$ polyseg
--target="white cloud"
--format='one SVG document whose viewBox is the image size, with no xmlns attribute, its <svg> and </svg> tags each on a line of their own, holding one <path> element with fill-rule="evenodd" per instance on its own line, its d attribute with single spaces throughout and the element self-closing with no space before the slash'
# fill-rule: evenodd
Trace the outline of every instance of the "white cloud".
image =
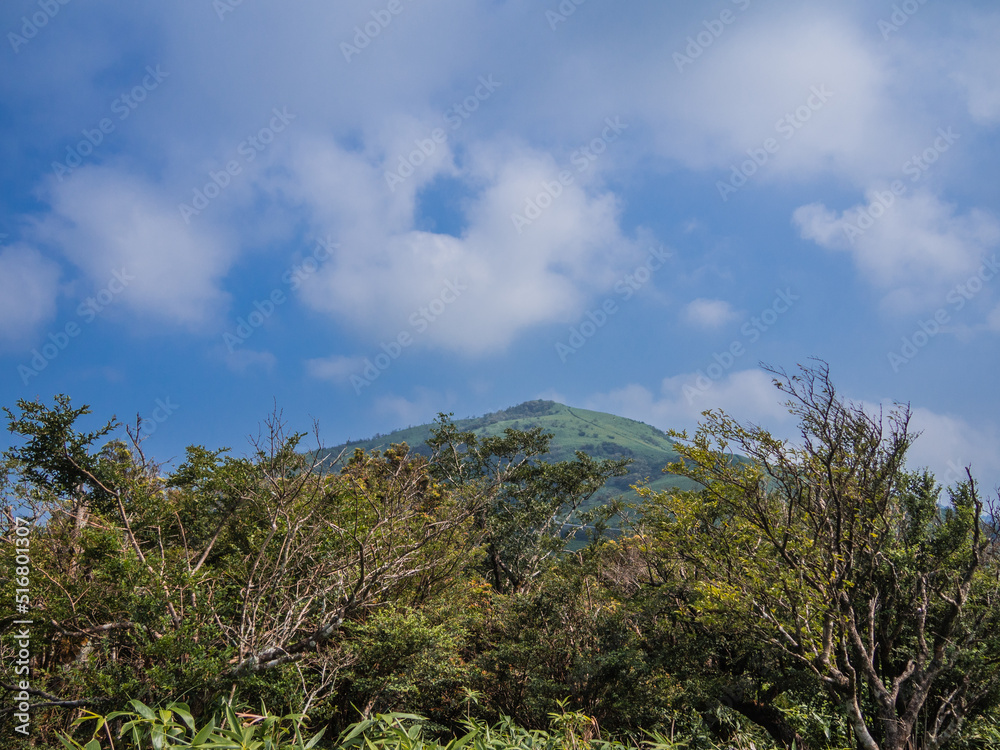
<svg viewBox="0 0 1000 750">
<path fill-rule="evenodd" d="M 872 283 L 888 291 L 887 304 L 899 311 L 909 311 L 927 304 L 941 304 L 943 291 L 957 280 L 966 278 L 980 267 L 983 259 L 1000 241 L 1000 224 L 994 216 L 979 209 L 972 209 L 960 214 L 955 206 L 924 190 L 896 197 L 887 189 L 869 191 L 867 203 L 850 208 L 838 214 L 819 202 L 800 207 L 793 213 L 793 221 L 798 227 L 803 238 L 812 240 L 823 247 L 848 252 L 863 275 Z M 861 218 L 867 214 L 875 219 Z"/>
<path fill-rule="evenodd" d="M 898 173 L 901 162 L 940 124 L 929 96 L 912 96 L 924 83 L 909 63 L 927 51 L 915 46 L 886 46 L 858 3 L 804 8 L 750 3 L 690 67 L 678 72 L 674 57 L 713 15 L 701 8 L 640 3 L 643 24 L 609 6 L 587 5 L 553 33 L 542 9 L 525 3 L 473 4 L 451 0 L 405 11 L 349 63 L 340 48 L 371 15 L 361 4 L 304 2 L 294 11 L 242 4 L 220 24 L 210 8 L 150 9 L 169 79 L 142 108 L 143 127 L 114 133 L 117 142 L 155 155 L 163 185 L 182 185 L 177 195 L 106 168 L 84 167 L 67 183 L 53 188 L 54 225 L 69 221 L 59 240 L 95 283 L 104 284 L 112 264 L 140 267 L 149 283 L 122 297 L 132 308 L 193 327 L 214 314 L 227 300 L 220 286 L 236 254 L 226 238 L 211 233 L 208 211 L 194 227 L 172 226 L 177 200 L 190 198 L 190 176 L 219 168 L 241 140 L 264 124 L 272 107 L 288 106 L 299 118 L 239 186 L 228 189 L 243 200 L 233 223 L 257 226 L 262 213 L 287 211 L 289 224 L 304 210 L 316 231 L 335 233 L 344 250 L 307 288 L 306 302 L 373 340 L 410 329 L 409 315 L 435 299 L 445 278 L 467 279 L 470 292 L 425 332 L 421 342 L 470 353 L 501 349 L 533 325 L 572 321 L 625 265 L 634 245 L 619 226 L 623 200 L 595 178 L 635 168 L 643 176 L 681 166 L 720 173 L 720 179 L 766 137 L 777 137 L 782 147 L 754 179 L 798 182 L 811 176 L 842 178 L 862 186 Z M 569 162 L 569 154 L 601 131 L 604 118 L 617 116 L 630 125 L 625 134 L 521 236 L 510 237 L 510 214 Z M 392 192 L 384 175 L 437 127 L 448 128 L 443 113 L 475 90 L 479 76 L 495 74 L 502 86 Z M 419 192 L 440 178 L 454 178 L 467 189 L 466 225 L 457 238 L 421 231 Z M 956 73 L 935 72 L 933 91 L 958 100 L 968 90 L 974 116 L 990 117 L 995 76 L 978 56 Z M 94 42 L 76 97 L 106 101 L 96 74 L 117 49 Z M 776 130 L 776 122 L 805 103 L 817 86 L 833 93 L 787 141 Z M 514 34 L 537 53 L 527 56 L 504 41 Z M 985 31 L 977 37 L 976 55 L 993 55 Z M 57 138 L 79 138 L 79 124 L 71 119 Z M 114 10 L 136 25 L 147 17 L 135 9 Z M 54 85 L 52 71 L 31 86 Z M 449 38 L 448 45 L 427 45 L 428 38 Z M 276 55 L 253 54 L 263 43 Z M 526 140 L 511 146 L 511 132 Z"/>
<path fill-rule="evenodd" d="M 828 86 L 834 97 L 786 142 L 762 174 L 795 180 L 829 170 L 863 182 L 896 167 L 924 133 L 934 131 L 938 109 L 912 106 L 912 88 L 950 84 L 949 96 L 975 90 L 973 112 L 992 113 L 996 80 L 994 26 L 977 22 L 968 61 L 959 68 L 960 85 L 949 79 L 950 71 L 929 71 L 913 63 L 927 53 L 926 45 L 884 45 L 863 4 L 749 5 L 742 12 L 734 5 L 735 21 L 682 73 L 673 59 L 715 14 L 701 7 L 645 2 L 624 16 L 612 6 L 589 5 L 552 33 L 542 7 L 520 2 L 480 5 L 450 0 L 404 11 L 349 63 L 340 48 L 370 16 L 371 9 L 355 1 L 334 5 L 313 0 L 298 4 L 293 14 L 281 8 L 240 6 L 219 25 L 215 12 L 202 6 L 142 9 L 111 7 L 100 12 L 157 30 L 156 47 L 172 77 L 143 109 L 151 111 L 144 138 L 175 167 L 213 158 L 257 128 L 270 107 L 288 105 L 300 115 L 296 128 L 365 144 L 365 157 L 390 165 L 434 127 L 445 125 L 444 112 L 475 90 L 479 76 L 495 74 L 503 86 L 453 135 L 456 142 L 492 140 L 508 132 L 531 134 L 535 147 L 558 151 L 586 143 L 605 117 L 619 115 L 631 124 L 627 146 L 601 160 L 600 168 L 648 159 L 651 151 L 695 169 L 722 169 L 775 132 L 775 122 L 804 103 L 813 86 Z M 47 63 L 42 77 L 33 67 L 3 83 L 16 93 L 58 85 L 52 105 L 64 122 L 64 138 L 79 138 L 78 121 L 65 117 L 66 100 L 110 100 L 98 73 L 119 56 L 122 39 L 86 39 L 53 26 L 45 37 L 87 47 L 73 56 L 85 61 L 64 85 L 65 67 Z M 432 159 L 451 161 L 456 145 L 450 141 Z M 199 116 L 199 129 L 190 128 L 192 112 Z M 253 54 L 264 45 L 276 55 Z M 448 44 L 428 44 L 428 39 L 448 39 Z M 513 36 L 523 42 L 515 47 L 505 42 Z"/>
<path fill-rule="evenodd" d="M 791 438 L 798 434 L 793 428 L 794 421 L 784 405 L 785 398 L 774 386 L 770 375 L 762 370 L 753 369 L 731 372 L 716 381 L 700 381 L 698 373 L 683 374 L 666 378 L 660 383 L 660 391 L 657 395 L 639 384 L 631 384 L 604 394 L 595 394 L 586 400 L 586 408 L 609 412 L 649 423 L 661 429 L 687 430 L 691 434 L 702 420 L 702 411 L 720 409 L 742 421 L 760 424 L 778 437 Z"/>
<path fill-rule="evenodd" d="M 988 330 L 1000 332 L 1000 305 L 998 305 L 987 315 L 986 325 Z"/>
<path fill-rule="evenodd" d="M 590 293 L 610 289 L 616 279 L 641 257 L 636 242 L 625 237 L 619 226 L 620 207 L 614 196 L 576 174 L 572 184 L 562 185 L 556 180 L 561 168 L 547 155 L 511 144 L 493 144 L 470 153 L 465 179 L 480 191 L 466 203 L 467 224 L 460 237 L 417 230 L 413 195 L 402 188 L 390 194 L 382 178 L 382 167 L 327 144 L 320 149 L 322 167 L 304 156 L 296 161 L 302 197 L 311 207 L 320 232 L 336 234 L 341 244 L 337 257 L 303 285 L 303 301 L 373 338 L 388 341 L 406 333 L 421 343 L 474 355 L 506 347 L 522 330 L 544 323 L 571 320 L 579 315 Z M 536 217 L 526 208 L 528 199 L 546 206 L 539 216 L 517 226 L 511 216 Z M 423 165 L 423 180 L 450 168 L 448 161 Z"/>
<path fill-rule="evenodd" d="M 938 481 L 945 485 L 952 484 L 965 478 L 964 468 L 970 464 L 973 477 L 984 484 L 985 495 L 992 495 L 1000 482 L 1000 437 L 995 426 L 977 426 L 958 416 L 937 413 L 925 408 L 913 408 L 911 428 L 922 433 L 910 449 L 910 466 L 914 468 L 927 466 L 934 472 Z"/>
<path fill-rule="evenodd" d="M 106 167 L 82 167 L 66 182 L 50 182 L 52 210 L 38 225 L 39 237 L 55 243 L 67 258 L 83 270 L 95 287 L 104 287 L 116 272 L 132 278 L 121 294 L 121 303 L 136 311 L 166 322 L 194 328 L 215 317 L 229 299 L 219 286 L 234 257 L 234 250 L 225 239 L 205 222 L 196 227 L 198 216 L 189 227 L 181 220 L 176 202 L 169 199 L 143 179 Z"/>
<path fill-rule="evenodd" d="M 969 20 L 960 58 L 951 75 L 965 89 L 969 113 L 975 122 L 987 126 L 1000 124 L 1000 48 L 997 44 L 997 39 L 1000 35 L 1000 14 L 975 13 Z"/>
<path fill-rule="evenodd" d="M 223 354 L 227 367 L 240 374 L 244 374 L 251 369 L 261 369 L 269 372 L 273 369 L 277 362 L 275 355 L 268 351 L 261 351 L 241 348 L 231 352 L 227 352 Z"/>
<path fill-rule="evenodd" d="M 364 358 L 359 356 L 353 357 L 334 355 L 329 357 L 310 359 L 305 362 L 307 374 L 311 377 L 338 383 L 346 383 L 352 375 L 360 375 L 364 367 Z"/>
<path fill-rule="evenodd" d="M 59 265 L 44 257 L 33 248 L 21 244 L 0 249 L 0 342 L 15 344 L 27 342 L 41 325 L 55 317 L 60 273 Z"/>
<path fill-rule="evenodd" d="M 738 318 L 738 314 L 727 301 L 702 298 L 698 298 L 689 303 L 685 307 L 683 315 L 688 322 L 701 328 L 716 329 Z"/>
<path fill-rule="evenodd" d="M 801 439 L 796 419 L 785 406 L 786 397 L 776 389 L 769 374 L 762 370 L 744 370 L 730 373 L 700 392 L 696 374 L 686 374 L 664 379 L 658 395 L 640 385 L 631 384 L 604 394 L 595 394 L 586 400 L 585 407 L 637 419 L 663 429 L 687 430 L 690 436 L 703 419 L 702 412 L 709 409 L 723 411 L 740 422 L 760 425 L 777 438 L 797 442 Z M 983 483 L 985 490 L 993 491 L 1000 480 L 1000 434 L 994 425 L 977 426 L 958 416 L 938 413 L 926 408 L 913 407 L 910 431 L 922 433 L 910 449 L 908 463 L 911 468 L 928 467 L 934 472 L 939 483 L 949 485 L 964 478 L 964 466 L 971 464 L 974 477 Z M 895 407 L 891 400 L 880 404 L 862 401 L 858 404 L 875 414 L 881 407 L 886 414 Z"/>
<path fill-rule="evenodd" d="M 888 62 L 878 51 L 870 35 L 863 34 L 845 9 L 785 7 L 779 10 L 749 7 L 705 53 L 678 75 L 675 62 L 668 56 L 656 69 L 657 84 L 650 80 L 650 90 L 666 88 L 666 96 L 646 97 L 652 122 L 659 121 L 657 144 L 661 152 L 694 168 L 723 169 L 748 158 L 747 149 L 759 149 L 766 138 L 775 138 L 779 147 L 753 180 L 785 179 L 797 180 L 832 170 L 859 180 L 891 165 L 899 145 L 889 135 L 905 143 L 914 125 L 900 117 L 888 87 L 891 79 Z"/>
<path fill-rule="evenodd" d="M 376 397 L 374 404 L 374 412 L 387 425 L 384 429 L 398 429 L 402 427 L 428 423 L 434 420 L 438 413 L 446 410 L 455 400 L 453 394 L 441 393 L 424 388 L 416 388 L 416 398 L 410 399 L 392 394 Z"/>
</svg>

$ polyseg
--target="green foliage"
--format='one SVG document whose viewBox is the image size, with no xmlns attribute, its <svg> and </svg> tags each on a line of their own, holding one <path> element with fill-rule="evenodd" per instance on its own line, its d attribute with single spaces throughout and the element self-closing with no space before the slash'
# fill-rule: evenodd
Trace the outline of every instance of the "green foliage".
<svg viewBox="0 0 1000 750">
<path fill-rule="evenodd" d="M 462 659 L 463 632 L 448 621 L 434 623 L 431 613 L 389 606 L 362 622 L 348 624 L 345 630 L 353 665 L 343 673 L 344 687 L 342 700 L 368 706 L 369 711 L 383 712 L 401 706 L 425 714 L 440 724 L 454 722 L 461 717 L 463 693 L 461 689 L 468 679 L 467 668 Z"/>
<path fill-rule="evenodd" d="M 99 481 L 108 474 L 120 447 L 119 443 L 110 443 L 101 451 L 95 451 L 94 443 L 115 430 L 120 425 L 113 419 L 94 431 L 78 432 L 75 428 L 78 418 L 91 413 L 89 407 L 72 408 L 68 396 L 58 395 L 52 408 L 38 402 L 21 399 L 17 403 L 20 415 L 7 408 L 2 409 L 8 418 L 8 431 L 26 437 L 25 443 L 10 450 L 6 456 L 19 465 L 26 481 L 38 491 L 64 496 L 85 492 L 92 496 L 92 502 L 107 505 L 110 499 Z"/>
<path fill-rule="evenodd" d="M 802 439 L 798 447 L 777 440 L 760 427 L 741 425 L 723 413 L 710 412 L 692 440 L 678 448 L 685 461 L 670 467 L 701 484 L 701 491 L 647 492 L 646 520 L 662 561 L 672 560 L 689 583 L 691 613 L 706 627 L 728 631 L 743 630 L 756 640 L 756 650 L 771 653 L 771 670 L 812 678 L 842 710 L 862 746 L 896 750 L 918 741 L 926 748 L 939 748 L 958 732 L 963 722 L 994 703 L 998 685 L 998 539 L 985 525 L 984 505 L 971 478 L 951 490 L 950 508 L 938 510 L 939 491 L 930 475 L 905 470 L 906 452 L 915 437 L 908 431 L 909 409 L 900 406 L 883 419 L 837 397 L 823 365 L 790 377 L 780 372 L 775 384 L 790 396 L 789 408 L 800 420 Z M 788 744 L 795 734 L 786 719 L 740 699 L 735 705 Z M 775 676 L 758 672 L 758 679 L 773 680 Z M 734 450 L 751 460 L 734 460 Z"/>
<path fill-rule="evenodd" d="M 562 532 L 574 515 L 611 478 L 625 474 L 629 459 L 596 461 L 580 451 L 574 460 L 549 463 L 539 459 L 548 452 L 552 436 L 538 427 L 522 432 L 507 427 L 502 435 L 479 437 L 473 432 L 461 431 L 442 413 L 428 443 L 435 456 L 430 466 L 431 475 L 443 485 L 458 492 L 477 490 L 487 499 L 476 511 L 476 525 L 483 533 L 486 556 L 482 571 L 499 592 L 519 592 L 525 590 L 555 556 L 567 547 Z"/>
<path fill-rule="evenodd" d="M 168 748 L 188 748 L 192 750 L 309 750 L 322 747 L 323 729 L 306 739 L 304 732 L 306 718 L 303 714 L 275 715 L 264 709 L 260 715 L 237 711 L 227 703 L 220 712 L 199 725 L 186 704 L 174 702 L 161 709 L 152 708 L 138 701 L 130 701 L 132 711 L 117 711 L 105 716 L 91 713 L 75 721 L 75 725 L 94 723 L 93 737 L 85 744 L 63 734 L 59 738 L 66 750 L 102 750 L 102 736 L 112 742 L 111 725 L 118 725 L 119 750 L 164 750 Z M 462 734 L 446 740 L 427 735 L 425 719 L 419 715 L 401 712 L 377 713 L 347 727 L 332 745 L 340 750 L 526 750 L 626 750 L 627 745 L 593 738 L 596 731 L 594 720 L 581 712 L 567 711 L 563 700 L 559 712 L 552 713 L 550 730 L 524 730 L 507 717 L 493 725 L 469 719 Z"/>
<path fill-rule="evenodd" d="M 458 420 L 453 424 L 458 432 L 471 432 L 479 438 L 503 436 L 508 428 L 521 432 L 537 429 L 552 436 L 547 448 L 549 462 L 572 461 L 580 450 L 597 459 L 632 459 L 627 472 L 619 477 L 610 477 L 605 486 L 583 505 L 587 509 L 598 507 L 620 493 L 633 496 L 632 485 L 648 480 L 651 487 L 661 491 L 673 486 L 693 487 L 692 483 L 682 477 L 662 473 L 664 466 L 679 459 L 673 443 L 662 431 L 647 424 L 605 413 L 568 407 L 554 401 L 532 401 L 478 418 Z M 342 450 L 382 450 L 394 443 L 406 443 L 429 456 L 431 451 L 425 444 L 432 439 L 436 424 L 426 424 L 397 431 L 368 440 L 355 441 L 324 451 L 323 456 L 336 456 Z M 600 435 L 602 440 L 592 441 L 589 436 L 596 438 Z"/>
<path fill-rule="evenodd" d="M 261 716 L 238 711 L 226 703 L 219 714 L 214 715 L 199 728 L 189 706 L 183 703 L 171 702 L 165 708 L 154 709 L 137 700 L 130 700 L 133 711 L 117 711 L 105 716 L 91 713 L 75 721 L 74 726 L 94 721 L 93 737 L 84 745 L 65 735 L 60 735 L 59 739 L 68 750 L 102 750 L 100 736 L 103 729 L 109 741 L 109 747 L 114 747 L 110 727 L 119 724 L 117 736 L 126 739 L 125 750 L 163 750 L 167 748 L 189 748 L 193 750 L 309 750 L 317 746 L 326 730 L 321 730 L 307 739 L 302 735 L 306 718 L 303 714 L 273 715 L 263 708 Z"/>
<path fill-rule="evenodd" d="M 420 453 L 399 442 L 333 459 L 302 452 L 303 434 L 287 434 L 274 416 L 246 456 L 192 445 L 178 469 L 167 472 L 146 458 L 138 441 L 114 441 L 114 421 L 92 432 L 76 426 L 90 413 L 59 396 L 51 406 L 25 401 L 7 415 L 17 444 L 3 455 L 0 486 L 12 506 L 36 521 L 30 532 L 32 611 L 32 746 L 85 750 L 169 747 L 256 748 L 355 747 L 359 750 L 500 750 L 749 749 L 845 750 L 856 742 L 858 716 L 869 727 L 890 715 L 878 687 L 900 685 L 894 706 L 922 705 L 910 739 L 917 750 L 995 748 L 1000 690 L 1000 597 L 995 529 L 987 529 L 977 486 L 970 479 L 944 491 L 929 473 L 905 470 L 906 410 L 881 421 L 835 398 L 823 371 L 785 382 L 803 425 L 803 442 L 787 446 L 762 430 L 711 412 L 694 440 L 668 444 L 686 484 L 666 493 L 650 483 L 622 533 L 605 533 L 624 518 L 621 503 L 594 504 L 644 442 L 660 451 L 662 436 L 646 425 L 539 401 L 470 423 L 440 418 Z M 0 508 L 0 582 L 7 591 L 14 577 L 14 511 Z M 615 459 L 598 459 L 559 444 L 556 434 L 622 446 Z M 13 631 L 0 631 L 0 695 L 13 691 Z M 564 538 L 567 522 L 589 525 L 589 543 Z M 17 619 L 8 600 L 0 599 L 0 624 Z M 0 733 L 10 735 L 11 710 L 0 707 Z M 857 692 L 838 678 L 853 668 Z"/>
</svg>

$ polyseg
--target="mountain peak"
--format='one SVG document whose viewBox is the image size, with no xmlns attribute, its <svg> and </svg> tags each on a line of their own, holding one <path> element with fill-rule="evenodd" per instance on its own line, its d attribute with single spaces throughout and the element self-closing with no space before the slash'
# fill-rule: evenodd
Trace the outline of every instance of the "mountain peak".
<svg viewBox="0 0 1000 750">
<path fill-rule="evenodd" d="M 688 485 L 687 481 L 661 471 L 666 465 L 679 459 L 672 442 L 663 431 L 645 423 L 611 414 L 572 407 L 554 401 L 535 399 L 479 417 L 453 420 L 458 429 L 482 436 L 503 434 L 506 429 L 527 430 L 537 427 L 553 435 L 546 460 L 553 462 L 573 459 L 579 450 L 597 459 L 628 457 L 633 460 L 628 475 L 614 479 L 593 499 L 596 503 L 615 495 L 632 493 L 631 485 L 648 480 L 648 484 L 655 489 Z M 430 423 L 401 429 L 366 440 L 353 441 L 324 451 L 326 455 L 337 455 L 345 448 L 349 454 L 357 447 L 366 451 L 387 449 L 390 445 L 404 442 L 417 453 L 429 453 L 426 442 L 434 425 Z"/>
</svg>

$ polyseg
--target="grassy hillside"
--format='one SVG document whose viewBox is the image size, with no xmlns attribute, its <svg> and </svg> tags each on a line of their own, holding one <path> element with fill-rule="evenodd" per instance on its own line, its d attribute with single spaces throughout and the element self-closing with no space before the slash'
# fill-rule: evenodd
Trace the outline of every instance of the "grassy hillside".
<svg viewBox="0 0 1000 750">
<path fill-rule="evenodd" d="M 612 480 L 593 501 L 598 502 L 619 494 L 634 497 L 630 485 L 647 480 L 652 488 L 663 489 L 673 486 L 690 486 L 688 480 L 662 473 L 662 469 L 669 463 L 679 459 L 672 442 L 661 430 L 644 423 L 606 413 L 569 407 L 552 401 L 535 400 L 477 418 L 456 420 L 455 424 L 461 431 L 471 431 L 481 436 L 501 434 L 508 428 L 523 430 L 539 427 L 553 436 L 549 461 L 571 460 L 579 449 L 596 458 L 616 458 L 624 456 L 634 459 L 628 475 Z M 345 448 L 350 454 L 357 447 L 366 450 L 383 449 L 394 443 L 406 443 L 415 450 L 427 452 L 425 442 L 430 436 L 430 423 L 395 431 L 366 440 L 353 441 L 330 449 L 326 453 L 336 455 Z"/>
</svg>

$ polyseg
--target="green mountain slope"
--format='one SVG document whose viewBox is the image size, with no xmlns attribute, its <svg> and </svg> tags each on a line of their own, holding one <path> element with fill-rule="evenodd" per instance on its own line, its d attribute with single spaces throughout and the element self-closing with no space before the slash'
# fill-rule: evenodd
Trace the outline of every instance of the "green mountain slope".
<svg viewBox="0 0 1000 750">
<path fill-rule="evenodd" d="M 455 420 L 458 430 L 473 432 L 481 436 L 502 434 L 505 429 L 527 430 L 536 427 L 553 434 L 548 461 L 572 460 L 579 449 L 596 458 L 618 458 L 624 456 L 634 459 L 628 475 L 614 479 L 592 500 L 596 504 L 616 495 L 635 496 L 630 486 L 648 479 L 648 484 L 656 490 L 676 486 L 691 487 L 689 480 L 662 473 L 663 467 L 679 458 L 670 439 L 660 430 L 644 423 L 606 413 L 569 407 L 552 401 L 535 400 L 478 418 Z M 432 425 L 426 424 L 399 430 L 367 440 L 353 441 L 327 450 L 326 454 L 335 456 L 345 449 L 348 455 L 356 448 L 368 451 L 376 449 L 383 450 L 391 444 L 404 442 L 417 451 L 427 453 L 425 442 L 429 438 Z"/>
</svg>

